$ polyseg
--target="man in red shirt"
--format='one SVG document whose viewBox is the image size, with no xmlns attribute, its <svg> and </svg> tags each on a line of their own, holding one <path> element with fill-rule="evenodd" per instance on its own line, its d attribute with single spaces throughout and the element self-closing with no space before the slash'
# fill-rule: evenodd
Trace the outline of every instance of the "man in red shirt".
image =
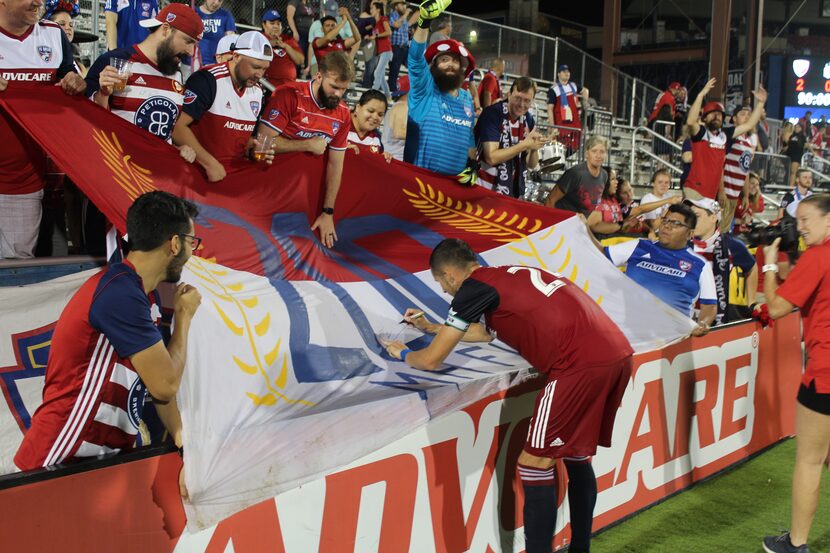
<svg viewBox="0 0 830 553">
<path fill-rule="evenodd" d="M 312 47 L 318 66 L 321 58 L 332 52 L 339 51 L 349 53 L 360 37 L 359 31 L 347 7 L 339 7 L 339 13 L 341 18 L 338 24 L 336 17 L 330 16 L 326 16 L 321 19 L 322 32 L 324 33 L 322 37 L 315 38 L 312 43 Z M 340 32 L 347 22 L 352 33 L 352 37 L 344 39 L 340 36 Z"/>
<path fill-rule="evenodd" d="M 407 309 L 403 319 L 421 330 L 436 335 L 428 347 L 414 351 L 398 341 L 387 344 L 387 351 L 392 357 L 421 370 L 436 371 L 459 342 L 489 342 L 496 337 L 513 348 L 540 372 L 547 375 L 547 384 L 538 396 L 524 449 L 518 460 L 518 469 L 525 493 L 524 516 L 526 553 L 550 553 L 556 517 L 555 459 L 563 459 L 568 472 L 572 552 L 589 552 L 593 510 L 597 495 L 596 481 L 590 460 L 599 445 L 610 446 L 616 412 L 630 378 L 633 351 L 626 337 L 589 295 L 561 275 L 526 266 L 482 267 L 470 247 L 460 239 L 445 239 L 431 253 L 430 268 L 436 281 L 453 299 L 444 325 L 428 322 L 420 309 Z"/>
<path fill-rule="evenodd" d="M 273 58 L 265 74 L 265 78 L 275 87 L 288 82 L 296 81 L 297 75 L 297 67 L 305 64 L 305 55 L 294 37 L 283 33 L 284 27 L 279 12 L 275 10 L 268 10 L 263 13 L 261 25 L 263 34 L 268 38 L 273 49 Z"/>
<path fill-rule="evenodd" d="M 83 79 L 75 70 L 70 43 L 60 26 L 49 21 L 38 21 L 42 2 L 35 0 L 2 0 L 0 7 L 0 94 L 9 86 L 16 87 L 23 83 L 59 84 L 67 94 L 74 95 L 85 91 L 86 85 Z M 46 157 L 42 149 L 7 115 L 0 110 L 0 215 L 0 258 L 28 258 L 33 256 L 42 214 L 43 181 L 45 175 Z"/>
<path fill-rule="evenodd" d="M 277 89 L 268 102 L 261 119 L 261 132 L 275 136 L 275 150 L 276 154 L 300 151 L 318 155 L 328 154 L 326 170 L 326 187 L 321 213 L 311 226 L 312 231 L 319 228 L 321 242 L 331 249 L 337 239 L 333 219 L 335 202 L 340 185 L 350 123 L 350 112 L 342 99 L 354 75 L 352 62 L 345 52 L 333 52 L 318 60 L 319 70 L 313 81 L 289 83 Z"/>
<path fill-rule="evenodd" d="M 696 98 L 687 115 L 687 123 L 690 129 L 692 145 L 692 161 L 690 170 L 684 185 L 684 195 L 691 199 L 709 198 L 716 199 L 725 207 L 727 201 L 723 180 L 723 174 L 728 142 L 754 130 L 760 118 L 768 93 L 760 86 L 753 94 L 757 100 L 751 115 L 745 123 L 722 130 L 724 107 L 720 102 L 712 101 L 703 106 L 703 100 L 716 83 L 716 79 L 712 78 L 706 84 Z"/>
<path fill-rule="evenodd" d="M 478 91 L 481 109 L 484 109 L 503 99 L 500 82 L 505 70 L 505 62 L 502 58 L 497 58 L 492 62 L 490 70 L 487 71 L 478 87 Z"/>
<path fill-rule="evenodd" d="M 155 191 L 138 197 L 127 212 L 127 228 L 131 249 L 124 262 L 109 265 L 85 282 L 71 299 L 61 314 L 54 331 L 47 364 L 42 404 L 35 413 L 14 460 L 19 469 L 28 470 L 130 449 L 134 445 L 147 392 L 155 400 L 157 412 L 177 445 L 181 446 L 181 419 L 175 400 L 184 370 L 190 324 L 201 300 L 199 292 L 192 285 L 178 284 L 173 301 L 175 322 L 169 343 L 165 345 L 158 327 L 160 313 L 156 288 L 162 282 L 178 283 L 182 269 L 200 242 L 194 235 L 193 217 L 198 214 L 195 205 L 165 192 Z"/>
</svg>

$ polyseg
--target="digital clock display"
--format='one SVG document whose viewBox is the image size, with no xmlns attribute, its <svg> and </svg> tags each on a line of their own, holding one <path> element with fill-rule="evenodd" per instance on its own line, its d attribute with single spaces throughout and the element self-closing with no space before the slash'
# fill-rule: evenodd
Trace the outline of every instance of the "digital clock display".
<svg viewBox="0 0 830 553">
<path fill-rule="evenodd" d="M 806 111 L 811 111 L 813 120 L 817 119 L 823 114 L 830 118 L 830 59 L 822 58 L 797 57 L 791 59 L 786 71 L 787 76 L 785 88 L 784 103 L 784 118 L 793 121 L 804 116 Z"/>
</svg>

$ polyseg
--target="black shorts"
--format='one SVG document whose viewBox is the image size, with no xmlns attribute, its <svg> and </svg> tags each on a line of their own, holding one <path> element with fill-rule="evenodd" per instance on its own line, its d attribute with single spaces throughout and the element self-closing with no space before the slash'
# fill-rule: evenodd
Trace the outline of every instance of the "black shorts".
<svg viewBox="0 0 830 553">
<path fill-rule="evenodd" d="M 830 393 L 816 393 L 816 387 L 815 380 L 813 380 L 808 387 L 801 383 L 797 397 L 798 402 L 806 408 L 824 415 L 830 415 Z"/>
</svg>

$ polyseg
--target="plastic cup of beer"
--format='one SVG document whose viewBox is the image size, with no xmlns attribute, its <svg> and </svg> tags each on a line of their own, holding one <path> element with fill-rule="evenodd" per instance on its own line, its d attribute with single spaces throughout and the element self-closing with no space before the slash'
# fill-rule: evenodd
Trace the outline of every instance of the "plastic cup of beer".
<svg viewBox="0 0 830 553">
<path fill-rule="evenodd" d="M 257 144 L 254 150 L 253 157 L 256 162 L 263 161 L 266 159 L 266 155 L 272 154 L 275 143 L 275 136 L 261 132 L 258 133 L 256 138 Z"/>
<path fill-rule="evenodd" d="M 117 70 L 119 81 L 113 85 L 113 91 L 123 91 L 126 87 L 128 78 L 131 74 L 132 62 L 122 58 L 111 57 L 108 64 Z"/>
</svg>

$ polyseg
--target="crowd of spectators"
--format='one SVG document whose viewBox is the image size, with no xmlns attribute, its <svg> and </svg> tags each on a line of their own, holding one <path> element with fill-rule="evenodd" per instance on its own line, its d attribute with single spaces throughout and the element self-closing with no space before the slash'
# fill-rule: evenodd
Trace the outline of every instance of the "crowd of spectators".
<svg viewBox="0 0 830 553">
<path fill-rule="evenodd" d="M 618 168 L 609 165 L 609 141 L 598 134 L 586 136 L 584 109 L 589 99 L 588 89 L 572 81 L 568 64 L 561 64 L 547 94 L 547 124 L 539 125 L 535 102 L 538 86 L 530 77 L 506 78 L 507 61 L 496 57 L 476 72 L 476 62 L 464 44 L 452 39 L 452 21 L 443 13 L 430 23 L 400 0 L 366 3 L 366 10 L 355 15 L 335 0 L 324 1 L 318 14 L 307 0 L 292 0 L 283 14 L 272 8 L 261 13 L 260 30 L 237 34 L 234 19 L 219 0 L 206 0 L 195 8 L 173 3 L 159 11 L 154 1 L 125 7 L 117 2 L 107 8 L 107 43 L 113 49 L 97 58 L 88 72 L 68 55 L 55 72 L 68 92 L 83 93 L 99 105 L 177 147 L 185 160 L 200 165 L 208 181 L 218 181 L 243 163 L 270 162 L 280 154 L 297 150 L 327 157 L 326 189 L 322 211 L 313 225 L 323 244 L 332 248 L 337 238 L 333 217 L 346 150 L 359 155 L 382 155 L 386 161 L 401 160 L 457 179 L 462 186 L 478 184 L 514 198 L 524 198 L 531 173 L 543 163 L 560 159 L 566 167 L 544 202 L 547 206 L 583 214 L 591 231 L 600 238 L 624 236 L 666 246 L 666 235 L 686 224 L 682 234 L 704 241 L 749 231 L 764 208 L 759 174 L 750 171 L 754 152 L 769 147 L 769 128 L 764 115 L 765 90 L 758 88 L 754 106 L 739 105 L 726 122 L 722 103 L 705 100 L 715 81 L 709 81 L 688 107 L 686 87 L 672 82 L 656 103 L 648 124 L 656 129 L 664 121 L 684 140 L 682 195 L 671 190 L 672 173 L 662 169 L 653 172 L 650 192 L 637 202 L 633 186 Z M 21 190 L 4 189 L 13 206 L 0 222 L 4 257 L 30 257 L 35 253 L 43 192 L 43 161 L 35 160 Z M 803 149 L 824 151 L 828 134 L 824 121 L 812 122 L 809 114 L 782 137 L 784 151 L 800 161 Z M 793 167 L 792 191 L 785 196 L 779 217 L 792 216 L 800 199 L 811 195 L 812 173 Z M 55 21 L 70 40 L 78 4 L 65 0 L 50 0 L 46 17 Z M 362 60 L 367 88 L 351 111 L 342 101 Z M 685 197 L 696 221 L 718 221 L 717 236 L 694 224 L 679 204 Z M 64 45 L 49 25 L 34 22 L 18 28 L 36 27 Z M 86 242 L 75 228 L 67 231 L 76 252 Z M 160 98 L 151 114 L 137 108 L 149 97 Z M 557 143 L 559 155 L 542 159 L 541 150 Z M 67 227 L 92 224 L 66 213 Z M 21 238 L 20 217 L 30 222 Z M 5 8 L 6 16 L 16 17 L 13 4 Z M 74 188 L 66 181 L 67 198 Z M 333 118 L 338 125 L 323 124 Z"/>
</svg>

